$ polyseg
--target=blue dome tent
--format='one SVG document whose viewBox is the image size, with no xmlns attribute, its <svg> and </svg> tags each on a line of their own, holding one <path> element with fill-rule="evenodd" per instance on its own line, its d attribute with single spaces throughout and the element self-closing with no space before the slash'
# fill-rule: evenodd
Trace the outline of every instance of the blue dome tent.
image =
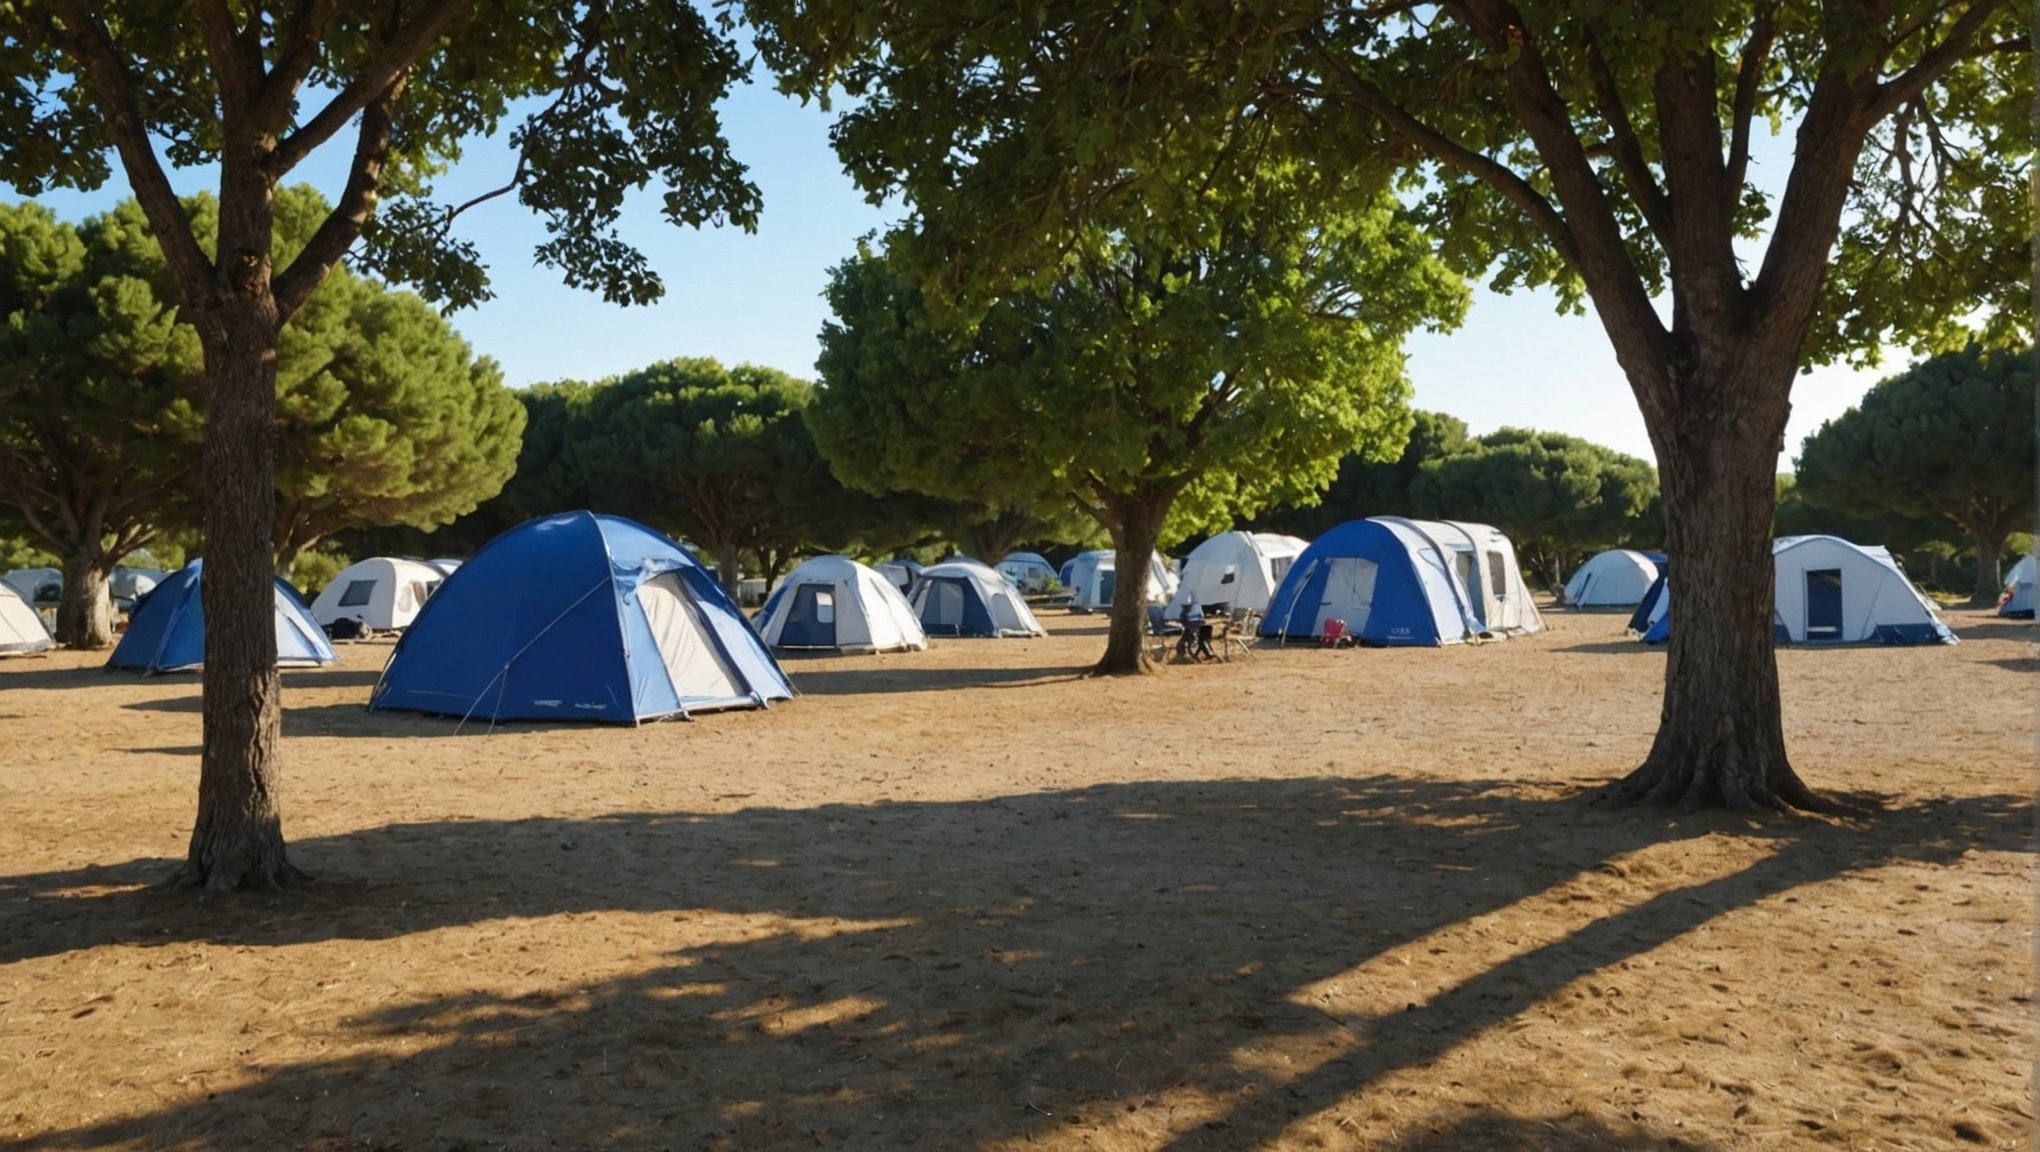
<svg viewBox="0 0 2040 1152">
<path fill-rule="evenodd" d="M 183 569 L 166 577 L 134 604 L 128 628 L 109 659 L 106 667 L 156 673 L 183 671 L 199 667 L 204 661 L 204 617 L 201 594 L 202 561 L 194 561 Z M 337 663 L 338 656 L 296 592 L 280 578 L 274 582 L 273 610 L 279 666 L 312 666 Z"/>
<path fill-rule="evenodd" d="M 1349 521 L 1323 534 L 1297 557 L 1271 600 L 1258 634 L 1265 638 L 1312 639 L 1322 634 L 1326 619 L 1344 620 L 1347 634 L 1370 646 L 1431 646 L 1464 642 L 1483 633 L 1465 586 L 1444 549 L 1413 523 L 1393 517 Z"/>
<path fill-rule="evenodd" d="M 445 580 L 400 640 L 371 698 L 370 709 L 402 709 L 467 718 L 581 720 L 626 724 L 708 710 L 757 707 L 792 696 L 790 684 L 737 608 L 704 568 L 670 538 L 627 519 L 581 511 L 533 520 L 498 536 Z"/>
</svg>

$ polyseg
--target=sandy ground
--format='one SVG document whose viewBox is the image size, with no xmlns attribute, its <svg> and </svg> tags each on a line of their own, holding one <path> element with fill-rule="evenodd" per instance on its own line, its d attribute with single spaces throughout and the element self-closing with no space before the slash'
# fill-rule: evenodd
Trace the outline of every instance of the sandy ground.
<svg viewBox="0 0 2040 1152">
<path fill-rule="evenodd" d="M 389 646 L 350 644 L 340 668 L 287 674 L 285 814 L 295 860 L 320 878 L 300 893 L 209 902 L 149 888 L 180 856 L 194 810 L 199 722 L 196 678 L 110 675 L 75 653 L 0 664 L 0 1149 L 896 1148 L 1903 1149 L 2020 1147 L 2031 1132 L 2035 628 L 1955 612 L 1960 647 L 1782 652 L 1786 721 L 1798 769 L 1819 790 L 1882 798 L 1884 814 L 1856 822 L 1598 810 L 1580 797 L 1641 758 L 1654 728 L 1664 655 L 1620 639 L 1621 616 L 1552 614 L 1542 636 L 1441 652 L 1289 649 L 1125 683 L 1075 675 L 1102 647 L 1102 620 L 1049 613 L 1044 641 L 945 641 L 926 654 L 789 661 L 803 698 L 783 707 L 634 729 L 516 726 L 494 732 L 361 709 Z"/>
</svg>

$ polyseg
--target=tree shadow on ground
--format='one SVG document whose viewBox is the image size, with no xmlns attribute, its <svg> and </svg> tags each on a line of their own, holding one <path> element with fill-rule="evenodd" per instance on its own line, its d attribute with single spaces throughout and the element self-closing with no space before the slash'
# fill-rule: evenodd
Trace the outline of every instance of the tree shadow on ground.
<svg viewBox="0 0 2040 1152">
<path fill-rule="evenodd" d="M 1034 686 L 1056 681 L 1080 678 L 1089 668 L 1058 665 L 1019 667 L 921 667 L 897 665 L 852 668 L 810 669 L 794 664 L 786 667 L 792 685 L 803 695 L 828 696 Z"/>
<path fill-rule="evenodd" d="M 1993 616 L 1975 620 L 1943 619 L 1961 640 L 2040 642 L 2040 630 L 2032 620 L 2020 620 L 2002 619 Z"/>
<path fill-rule="evenodd" d="M 129 686 L 142 677 L 137 674 L 108 669 L 102 664 L 69 668 L 40 666 L 12 660 L 0 662 L 0 692 L 24 690 L 73 691 L 112 686 Z"/>
<path fill-rule="evenodd" d="M 1601 811 L 1554 787 L 1376 778 L 1132 783 L 979 800 L 388 825 L 295 843 L 293 859 L 325 878 L 297 895 L 195 904 L 188 896 L 127 887 L 160 877 L 165 860 L 0 879 L 0 964 L 120 943 L 158 946 L 197 941 L 265 948 L 339 940 L 377 941 L 464 927 L 470 990 L 397 1003 L 329 1024 L 335 1036 L 381 1044 L 375 1051 L 272 1068 L 246 1086 L 4 1145 L 46 1150 L 125 1143 L 198 1149 L 383 1145 L 454 1147 L 516 1135 L 513 1145 L 661 1142 L 676 1147 L 971 1147 L 1004 1140 L 1064 1140 L 1109 1127 L 1126 1145 L 1184 1150 L 1259 1147 L 1327 1114 L 1394 1071 L 1421 1067 L 1587 975 L 1651 950 L 1725 913 L 1794 888 L 1896 861 L 1954 861 L 1970 850 L 2027 850 L 2032 801 L 2008 796 L 1923 802 L 1856 823 Z M 1392 1012 L 1347 1017 L 1307 990 L 1336 978 L 1400 999 L 1411 970 L 1387 959 L 1436 933 L 1532 899 L 1593 902 L 1596 917 L 1506 950 Z M 531 959 L 489 939 L 535 919 L 596 913 L 646 913 L 627 971 L 537 993 L 508 990 Z M 1516 1119 L 1450 1112 L 1408 1147 L 1692 1148 L 1646 1132 L 1609 1132 L 1584 1119 L 1536 1131 Z M 1752 864 L 1682 884 L 1631 877 L 1619 862 L 1631 852 L 1726 831 L 1766 842 Z M 1027 849 L 1054 823 L 1054 851 Z"/>
<path fill-rule="evenodd" d="M 1562 652 L 1614 655 L 1631 655 L 1639 653 L 1663 653 L 1668 650 L 1665 645 L 1647 644 L 1634 637 L 1572 644 L 1556 650 Z"/>
<path fill-rule="evenodd" d="M 315 669 L 290 669 L 282 671 L 282 682 L 285 689 L 326 689 L 356 687 L 372 688 L 381 680 L 382 670 L 325 668 Z"/>
</svg>

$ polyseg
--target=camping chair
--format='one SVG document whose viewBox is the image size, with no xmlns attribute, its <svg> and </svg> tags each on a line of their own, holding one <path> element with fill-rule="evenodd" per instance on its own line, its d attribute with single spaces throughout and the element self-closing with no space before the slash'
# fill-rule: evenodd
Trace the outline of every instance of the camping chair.
<svg viewBox="0 0 2040 1152">
<path fill-rule="evenodd" d="M 1324 621 L 1320 644 L 1327 647 L 1339 647 L 1346 646 L 1349 642 L 1346 633 L 1346 623 L 1343 619 L 1331 618 Z"/>
<path fill-rule="evenodd" d="M 1181 624 L 1166 619 L 1166 610 L 1164 606 L 1150 605 L 1147 609 L 1147 635 L 1154 641 L 1150 653 L 1150 659 L 1157 661 L 1165 660 L 1174 641 L 1184 631 Z"/>
<path fill-rule="evenodd" d="M 1230 614 L 1221 637 L 1219 652 L 1221 659 L 1229 660 L 1234 651 L 1251 658 L 1252 652 L 1249 640 L 1258 624 L 1259 614 L 1245 608 L 1236 608 Z"/>
</svg>

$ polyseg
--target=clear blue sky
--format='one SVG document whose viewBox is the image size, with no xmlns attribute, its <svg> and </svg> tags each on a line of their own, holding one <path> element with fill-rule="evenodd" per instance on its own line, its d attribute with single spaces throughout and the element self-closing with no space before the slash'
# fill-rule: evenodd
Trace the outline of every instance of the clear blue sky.
<svg viewBox="0 0 2040 1152">
<path fill-rule="evenodd" d="M 452 318 L 477 351 L 497 358 L 513 386 L 566 378 L 596 379 L 676 356 L 707 356 L 731 363 L 751 361 L 810 378 L 826 307 L 821 298 L 828 268 L 853 253 L 859 236 L 881 228 L 896 215 L 867 204 L 841 171 L 827 140 L 828 115 L 754 83 L 736 91 L 725 104 L 726 127 L 735 149 L 763 193 L 764 209 L 758 232 L 680 230 L 661 220 L 652 193 L 635 196 L 625 222 L 626 236 L 645 252 L 669 290 L 664 300 L 648 308 L 622 308 L 561 284 L 556 271 L 531 266 L 530 253 L 545 238 L 536 218 L 507 198 L 481 206 L 461 219 L 461 233 L 477 244 L 490 268 L 496 299 Z M 1602 330 L 1591 316 L 1560 316 L 1547 294 L 1496 295 L 1481 292 L 1464 326 L 1449 335 L 1415 337 L 1409 350 L 1416 405 L 1460 416 L 1477 434 L 1510 424 L 1570 433 L 1649 459 L 1653 457 L 1640 415 Z M 1857 400 L 1878 375 L 1830 368 L 1799 377 L 1781 471 L 1806 435 Z M 441 199 L 455 201 L 503 182 L 513 166 L 507 148 L 486 142 L 470 147 L 458 169 L 441 182 Z M 70 219 L 101 210 L 128 193 L 118 179 L 91 196 L 60 192 L 40 199 Z M 333 148 L 296 174 L 332 197 L 340 186 L 344 149 Z M 189 173 L 178 180 L 184 189 L 204 187 L 207 174 Z M 1776 143 L 1781 171 L 1789 143 Z"/>
</svg>

